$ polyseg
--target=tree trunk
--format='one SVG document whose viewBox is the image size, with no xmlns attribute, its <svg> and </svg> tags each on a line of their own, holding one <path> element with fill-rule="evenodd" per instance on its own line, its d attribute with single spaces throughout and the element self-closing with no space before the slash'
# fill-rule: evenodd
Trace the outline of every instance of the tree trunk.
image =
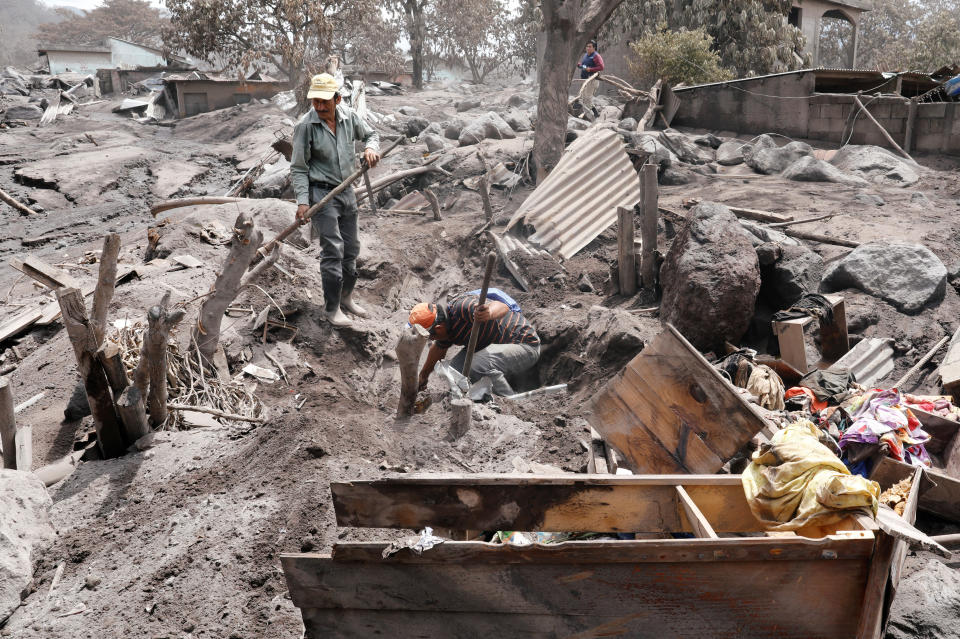
<svg viewBox="0 0 960 639">
<path fill-rule="evenodd" d="M 206 299 L 201 306 L 197 325 L 194 329 L 194 337 L 205 364 L 211 364 L 219 342 L 221 324 L 226 310 L 235 299 L 243 283 L 243 277 L 252 262 L 263 239 L 261 232 L 255 228 L 254 220 L 248 212 L 242 212 L 234 223 L 234 236 L 230 247 L 230 251 L 214 284 L 213 294 Z"/>
<path fill-rule="evenodd" d="M 423 85 L 423 52 L 425 33 L 423 3 L 416 0 L 406 0 L 405 6 L 407 17 L 411 58 L 412 56 L 412 80 L 415 88 L 421 89 Z"/>
<path fill-rule="evenodd" d="M 121 237 L 115 233 L 111 233 L 104 238 L 103 249 L 101 254 L 97 285 L 95 290 L 92 310 L 91 324 L 94 330 L 98 344 L 102 344 L 106 331 L 108 309 L 113 297 L 117 275 L 117 261 L 121 243 Z"/>
<path fill-rule="evenodd" d="M 169 290 L 159 304 L 150 308 L 147 315 L 148 327 L 144 338 L 140 361 L 134 374 L 135 386 L 142 394 L 145 382 L 149 384 L 148 400 L 147 404 L 150 411 L 150 424 L 157 428 L 165 422 L 167 415 L 167 355 L 170 330 L 181 321 L 185 314 L 184 309 L 177 309 L 170 312 L 167 307 L 170 297 Z"/>
<path fill-rule="evenodd" d="M 401 389 L 397 412 L 397 418 L 404 418 L 412 415 L 418 390 L 419 366 L 419 361 L 429 333 L 421 325 L 414 325 L 402 331 L 398 344 L 395 349 L 401 375 Z"/>
</svg>

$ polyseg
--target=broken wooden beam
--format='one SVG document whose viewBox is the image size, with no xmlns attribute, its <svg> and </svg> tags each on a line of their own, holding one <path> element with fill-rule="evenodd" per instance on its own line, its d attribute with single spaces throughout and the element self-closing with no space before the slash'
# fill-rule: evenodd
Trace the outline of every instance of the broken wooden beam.
<svg viewBox="0 0 960 639">
<path fill-rule="evenodd" d="M 79 283 L 65 271 L 46 263 L 36 256 L 28 255 L 22 259 L 12 258 L 8 263 L 14 268 L 53 290 L 64 287 L 79 288 Z"/>
<path fill-rule="evenodd" d="M 14 439 L 15 451 L 16 469 L 23 472 L 32 472 L 32 426 L 28 425 L 23 425 L 16 430 Z"/>
<path fill-rule="evenodd" d="M 655 289 L 657 276 L 656 259 L 658 219 L 658 187 L 657 166 L 647 162 L 641 169 L 640 176 L 642 198 L 641 200 L 641 281 L 644 288 L 650 290 Z"/>
<path fill-rule="evenodd" d="M 729 208 L 732 213 L 737 217 L 764 222 L 772 222 L 776 223 L 794 221 L 793 217 L 782 214 L 761 210 L 740 207 L 728 204 L 720 203 Z M 702 201 L 697 198 L 690 198 L 683 201 L 684 208 L 691 208 Z"/>
<path fill-rule="evenodd" d="M 427 330 L 417 323 L 403 330 L 395 349 L 401 377 L 401 386 L 397 412 L 397 418 L 403 418 L 412 415 L 418 391 L 419 379 L 419 361 L 429 334 Z"/>
<path fill-rule="evenodd" d="M 656 114 L 660 96 L 662 83 L 662 79 L 658 79 L 649 92 L 649 102 L 648 107 L 645 113 L 638 122 L 636 132 L 643 132 L 652 124 Z"/>
<path fill-rule="evenodd" d="M 118 397 L 127 387 L 129 383 L 125 367 L 120 355 L 120 350 L 118 345 L 112 342 L 101 344 L 97 351 L 97 358 L 104 370 L 111 388 L 115 397 Z"/>
<path fill-rule="evenodd" d="M 116 406 L 127 436 L 128 441 L 135 442 L 140 438 L 149 433 L 150 429 L 145 410 L 144 399 L 139 390 L 136 386 L 128 386 L 117 395 Z"/>
<path fill-rule="evenodd" d="M 637 291 L 637 280 L 636 257 L 634 249 L 634 208 L 618 207 L 617 247 L 618 251 L 617 256 L 619 287 L 620 294 L 624 296 L 633 296 Z"/>
<path fill-rule="evenodd" d="M 5 190 L 0 189 L 0 201 L 3 201 L 16 210 L 22 215 L 30 215 L 36 212 L 21 203 L 4 191 Z"/>
<path fill-rule="evenodd" d="M 14 408 L 14 400 L 9 377 L 0 377 L 0 447 L 2 447 L 2 468 L 9 469 L 16 469 L 16 448 L 15 439 L 17 431 Z"/>
<path fill-rule="evenodd" d="M 858 96 L 854 96 L 854 102 L 859 108 L 876 127 L 891 146 L 903 157 L 915 163 L 912 157 L 892 138 L 887 130 L 883 127 L 863 104 L 860 100 Z"/>
<path fill-rule="evenodd" d="M 853 248 L 859 247 L 861 243 L 853 241 L 830 237 L 825 235 L 799 231 L 792 228 L 782 229 L 783 233 L 791 237 L 828 244 Z"/>
<path fill-rule="evenodd" d="M 98 343 L 102 343 L 106 331 L 108 309 L 113 297 L 117 275 L 117 263 L 121 242 L 119 234 L 110 232 L 104 239 L 100 260 L 97 285 L 95 290 L 91 314 L 91 321 Z"/>
<path fill-rule="evenodd" d="M 147 380 L 150 389 L 146 392 L 146 402 L 150 412 L 150 424 L 158 428 L 165 422 L 167 415 L 167 364 L 168 344 L 170 331 L 181 321 L 185 314 L 183 309 L 168 310 L 170 292 L 168 291 L 157 305 L 150 308 L 147 315 L 148 326 L 144 337 L 140 361 L 134 375 L 135 380 Z M 135 384 L 143 395 L 143 384 Z"/>
<path fill-rule="evenodd" d="M 924 366 L 928 363 L 939 350 L 943 346 L 950 340 L 950 336 L 945 336 L 940 340 L 910 369 L 893 385 L 893 388 L 901 389 L 904 383 L 905 383 Z"/>
<path fill-rule="evenodd" d="M 469 398 L 459 398 L 450 400 L 451 411 L 450 426 L 447 437 L 447 441 L 458 441 L 469 429 L 471 424 L 472 416 L 473 401 Z"/>
<path fill-rule="evenodd" d="M 73 346 L 81 379 L 85 389 L 97 433 L 98 444 L 105 459 L 123 455 L 127 445 L 122 436 L 122 427 L 114 405 L 107 377 L 96 356 L 99 345 L 87 316 L 82 294 L 77 288 L 62 288 L 57 290 L 57 295 L 68 336 Z"/>
<path fill-rule="evenodd" d="M 244 201 L 245 198 L 233 197 L 219 197 L 211 196 L 208 197 L 182 198 L 164 201 L 153 205 L 150 210 L 153 217 L 155 217 L 160 213 L 171 210 L 184 207 L 232 203 Z"/>
<path fill-rule="evenodd" d="M 424 196 L 429 202 L 433 215 L 434 221 L 441 221 L 442 219 L 439 201 L 435 193 L 429 189 L 423 189 L 422 192 Z"/>
</svg>

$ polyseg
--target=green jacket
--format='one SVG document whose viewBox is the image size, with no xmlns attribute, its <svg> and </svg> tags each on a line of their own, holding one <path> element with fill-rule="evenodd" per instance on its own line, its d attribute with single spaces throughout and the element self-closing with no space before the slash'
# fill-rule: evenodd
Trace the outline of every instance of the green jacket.
<svg viewBox="0 0 960 639">
<path fill-rule="evenodd" d="M 321 182 L 338 185 L 356 169 L 355 141 L 360 140 L 366 147 L 375 151 L 379 151 L 379 134 L 350 109 L 342 104 L 336 108 L 337 127 L 335 135 L 312 107 L 294 128 L 291 162 L 291 179 L 298 204 L 309 204 L 309 182 Z"/>
</svg>

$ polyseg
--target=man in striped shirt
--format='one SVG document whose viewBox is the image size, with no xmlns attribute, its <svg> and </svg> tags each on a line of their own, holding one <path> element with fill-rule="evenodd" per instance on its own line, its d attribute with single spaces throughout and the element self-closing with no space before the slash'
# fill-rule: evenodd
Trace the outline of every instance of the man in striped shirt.
<svg viewBox="0 0 960 639">
<path fill-rule="evenodd" d="M 409 316 L 409 324 L 419 324 L 430 331 L 432 342 L 424 365 L 419 376 L 419 388 L 424 390 L 437 362 L 442 361 L 451 345 L 464 346 L 451 362 L 453 368 L 462 373 L 471 331 L 475 321 L 480 323 L 476 348 L 469 377 L 474 382 L 485 376 L 491 379 L 494 393 L 501 396 L 515 394 L 506 378 L 529 370 L 537 363 L 540 352 L 540 340 L 534 328 L 522 315 L 503 302 L 489 299 L 481 307 L 478 295 L 463 294 L 446 304 L 422 303 L 414 307 Z"/>
</svg>

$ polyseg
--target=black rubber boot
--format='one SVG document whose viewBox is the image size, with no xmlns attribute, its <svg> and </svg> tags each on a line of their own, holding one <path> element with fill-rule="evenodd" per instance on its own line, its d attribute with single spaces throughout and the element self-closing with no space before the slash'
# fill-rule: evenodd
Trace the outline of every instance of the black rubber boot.
<svg viewBox="0 0 960 639">
<path fill-rule="evenodd" d="M 334 312 L 339 308 L 343 287 L 343 280 L 339 277 L 327 275 L 322 275 L 322 282 L 325 301 L 325 310 L 329 313 Z"/>
<path fill-rule="evenodd" d="M 348 298 L 352 293 L 355 287 L 358 277 L 356 273 L 352 274 L 344 273 L 342 280 L 342 287 L 339 299 Z"/>
</svg>

